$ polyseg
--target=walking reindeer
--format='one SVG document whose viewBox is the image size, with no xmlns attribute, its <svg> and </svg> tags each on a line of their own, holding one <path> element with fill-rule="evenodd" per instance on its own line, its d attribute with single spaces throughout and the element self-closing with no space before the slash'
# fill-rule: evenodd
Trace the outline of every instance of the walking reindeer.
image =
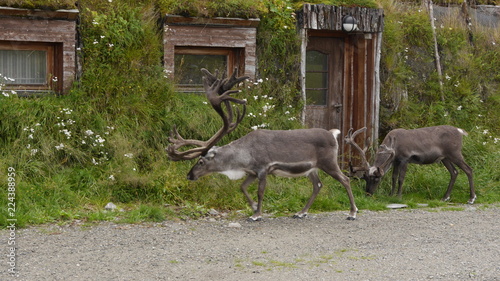
<svg viewBox="0 0 500 281">
<path fill-rule="evenodd" d="M 374 193 L 382 178 L 392 166 L 393 167 L 391 196 L 395 194 L 397 184 L 398 190 L 398 197 L 402 197 L 402 188 L 408 164 L 412 163 L 425 165 L 440 162 L 446 167 L 451 176 L 447 191 L 442 199 L 444 201 L 448 201 L 458 174 L 455 165 L 465 172 L 469 180 L 470 192 L 469 204 L 473 204 L 476 198 L 473 181 L 473 173 L 471 168 L 465 161 L 462 155 L 462 136 L 467 135 L 465 130 L 451 126 L 444 125 L 410 130 L 398 129 L 390 131 L 384 139 L 375 154 L 373 165 L 369 164 L 365 155 L 367 148 L 361 149 L 354 139 L 357 135 L 365 131 L 366 127 L 360 129 L 354 132 L 351 128 L 344 140 L 360 153 L 362 162 L 362 167 L 351 167 L 351 173 L 356 173 L 360 171 L 364 174 L 362 177 L 366 182 L 366 192 L 371 195 Z"/>
<path fill-rule="evenodd" d="M 356 218 L 357 209 L 351 189 L 349 178 L 342 173 L 337 163 L 338 149 L 337 138 L 341 131 L 334 129 L 329 131 L 322 129 L 270 130 L 256 130 L 226 145 L 219 147 L 215 145 L 222 137 L 231 132 L 240 124 L 246 111 L 246 102 L 229 95 L 238 91 L 230 89 L 235 85 L 249 77 L 235 77 L 236 69 L 230 78 L 219 79 L 217 71 L 214 75 L 202 68 L 205 93 L 210 104 L 223 120 L 223 127 L 207 141 L 183 139 L 174 127 L 169 138 L 170 145 L 166 148 L 169 158 L 175 161 L 199 158 L 196 164 L 192 167 L 187 176 L 187 180 L 195 180 L 210 173 L 218 173 L 226 175 L 232 180 L 240 179 L 246 176 L 240 188 L 253 211 L 250 221 L 262 220 L 262 203 L 268 175 L 274 175 L 288 177 L 308 176 L 313 185 L 313 192 L 303 209 L 295 214 L 294 218 L 302 218 L 306 216 L 309 209 L 322 186 L 318 173 L 319 169 L 324 171 L 342 184 L 346 190 L 350 201 L 350 212 L 347 219 L 352 220 Z M 256 204 L 247 191 L 247 186 L 258 179 L 258 199 Z M 233 111 L 231 103 L 241 106 L 242 110 Z M 187 150 L 181 150 L 186 146 L 196 146 Z"/>
</svg>

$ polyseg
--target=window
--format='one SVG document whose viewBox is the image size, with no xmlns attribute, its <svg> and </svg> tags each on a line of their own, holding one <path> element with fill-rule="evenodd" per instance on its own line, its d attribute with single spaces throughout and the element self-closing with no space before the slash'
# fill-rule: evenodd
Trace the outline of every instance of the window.
<svg viewBox="0 0 500 281">
<path fill-rule="evenodd" d="M 317 51 L 308 51 L 306 54 L 306 95 L 308 104 L 313 105 L 326 105 L 326 101 L 328 88 L 328 55 L 322 53 Z"/>
<path fill-rule="evenodd" d="M 220 75 L 224 74 L 227 76 L 232 73 L 233 69 L 237 67 L 242 70 L 242 49 L 238 48 L 205 48 L 183 47 L 175 47 L 174 64 L 174 76 L 179 89 L 185 92 L 203 92 L 202 72 L 200 70 L 201 68 L 205 68 L 212 72 L 218 70 Z"/>
<path fill-rule="evenodd" d="M 62 75 L 61 71 L 57 69 L 56 56 L 60 48 L 59 44 L 47 43 L 28 43 L 0 41 L 0 72 L 6 79 L 2 82 L 6 89 L 33 91 L 31 90 L 59 90 L 58 84 L 62 84 Z"/>
</svg>

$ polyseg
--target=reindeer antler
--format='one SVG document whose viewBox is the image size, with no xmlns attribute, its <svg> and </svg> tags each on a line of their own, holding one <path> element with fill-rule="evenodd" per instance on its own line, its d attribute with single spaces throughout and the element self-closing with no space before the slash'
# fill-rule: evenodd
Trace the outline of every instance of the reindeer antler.
<svg viewBox="0 0 500 281">
<path fill-rule="evenodd" d="M 242 120 L 246 112 L 246 101 L 231 97 L 230 94 L 238 92 L 237 90 L 229 90 L 236 84 L 248 78 L 248 77 L 236 77 L 237 68 L 231 78 L 219 79 L 213 75 L 206 69 L 201 70 L 207 75 L 203 77 L 203 82 L 206 96 L 209 102 L 216 112 L 221 116 L 223 123 L 223 127 L 207 141 L 194 140 L 192 139 L 186 140 L 179 134 L 175 126 L 171 132 L 168 139 L 171 144 L 167 148 L 167 153 L 170 159 L 174 161 L 193 159 L 204 154 L 226 135 L 234 130 Z M 230 102 L 243 105 L 242 112 L 237 107 L 235 115 Z M 183 151 L 179 151 L 179 149 L 186 146 L 195 146 L 197 147 Z M 218 70 L 215 74 L 218 75 Z"/>
<path fill-rule="evenodd" d="M 358 144 L 354 140 L 356 136 L 363 132 L 368 128 L 364 127 L 363 128 L 356 130 L 353 134 L 353 128 L 349 129 L 348 134 L 345 138 L 345 143 L 349 144 L 355 148 L 360 154 L 362 162 L 362 167 L 352 167 L 351 162 L 349 164 L 352 173 L 354 173 L 358 171 L 365 171 L 369 170 L 370 166 L 367 160 L 366 155 L 367 150 L 369 146 L 370 138 L 366 138 L 365 145 L 364 149 L 361 149 Z"/>
<path fill-rule="evenodd" d="M 236 77 L 239 68 L 235 68 L 230 78 L 228 78 L 224 79 L 223 85 L 220 90 L 219 94 L 221 94 L 226 91 L 230 90 L 233 86 L 249 78 L 250 77 L 246 76 Z M 200 69 L 205 75 L 206 79 L 208 79 L 209 84 L 213 84 L 218 78 L 218 70 L 215 71 L 215 75 L 214 75 L 204 68 Z"/>
</svg>

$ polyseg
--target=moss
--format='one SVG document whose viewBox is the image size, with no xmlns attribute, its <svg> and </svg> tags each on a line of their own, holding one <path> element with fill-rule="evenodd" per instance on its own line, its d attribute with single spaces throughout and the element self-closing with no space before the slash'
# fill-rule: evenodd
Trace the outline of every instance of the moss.
<svg viewBox="0 0 500 281">
<path fill-rule="evenodd" d="M 48 10 L 71 9 L 77 9 L 76 1 L 72 0 L 0 0 L 0 6 L 10 7 L 14 8 L 37 9 Z"/>
<path fill-rule="evenodd" d="M 157 3 L 161 13 L 166 14 L 172 14 L 195 17 L 225 17 L 248 18 L 258 18 L 266 11 L 262 1 L 256 0 L 216 0 L 212 1 L 198 0 L 188 0 L 184 1 L 172 0 L 158 0 Z"/>
</svg>

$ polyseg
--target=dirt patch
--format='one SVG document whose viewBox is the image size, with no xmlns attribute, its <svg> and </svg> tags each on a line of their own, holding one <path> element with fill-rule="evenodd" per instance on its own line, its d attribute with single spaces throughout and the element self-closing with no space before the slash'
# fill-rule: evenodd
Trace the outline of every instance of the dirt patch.
<svg viewBox="0 0 500 281">
<path fill-rule="evenodd" d="M 110 223 L 103 223 L 93 226 L 70 225 L 66 226 L 47 225 L 18 230 L 16 235 L 17 253 L 16 268 L 20 276 L 13 278 L 7 275 L 7 270 L 3 270 L 2 281 L 7 277 L 13 280 L 364 280 L 500 280 L 500 206 L 489 207 L 461 205 L 451 211 L 434 209 L 391 210 L 378 212 L 361 211 L 356 221 L 346 221 L 347 212 L 313 214 L 304 219 L 281 218 L 266 218 L 260 222 L 249 223 L 244 220 L 224 220 L 206 219 L 182 222 L 166 221 L 162 223 L 129 225 Z M 1 230 L 3 248 L 6 252 L 8 231 Z"/>
</svg>

